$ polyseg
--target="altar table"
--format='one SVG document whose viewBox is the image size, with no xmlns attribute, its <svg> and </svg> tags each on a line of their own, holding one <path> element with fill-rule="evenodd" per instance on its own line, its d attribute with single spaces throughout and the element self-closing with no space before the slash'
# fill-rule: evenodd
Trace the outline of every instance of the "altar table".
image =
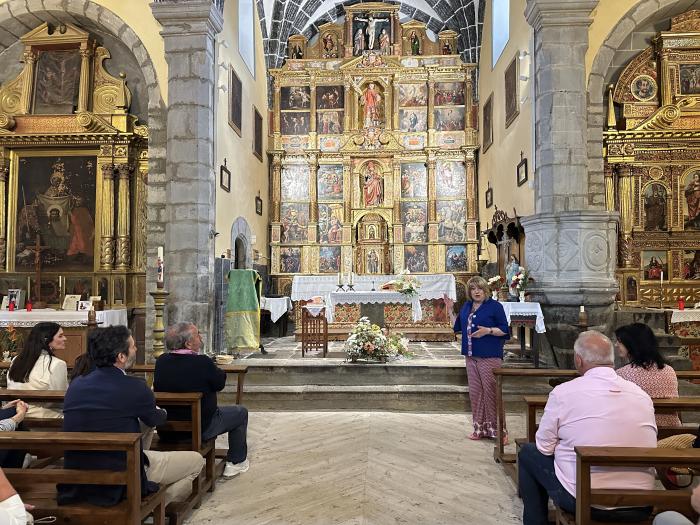
<svg viewBox="0 0 700 525">
<path fill-rule="evenodd" d="M 349 291 L 347 292 L 333 292 L 329 294 L 326 306 L 326 318 L 331 324 L 334 320 L 334 314 L 335 304 L 411 304 L 413 321 L 417 322 L 422 320 L 422 311 L 419 297 L 416 295 L 410 297 L 402 293 L 393 291 L 369 291 L 357 292 Z"/>
<path fill-rule="evenodd" d="M 535 367 L 539 369 L 539 349 L 535 342 L 535 333 L 545 333 L 545 328 L 544 319 L 540 304 L 537 302 L 500 302 L 503 306 L 508 323 L 511 328 L 518 329 L 518 336 L 520 343 L 520 357 L 525 359 L 525 347 L 526 349 L 525 334 L 526 328 L 530 328 L 531 334 L 530 340 L 532 360 Z"/>
<path fill-rule="evenodd" d="M 12 312 L 6 310 L 0 311 L 0 329 L 10 326 L 24 330 L 28 334 L 30 328 L 41 322 L 55 322 L 63 328 L 66 339 L 66 346 L 64 350 L 55 352 L 57 356 L 71 366 L 74 362 L 76 357 L 86 351 L 87 325 L 88 311 L 71 311 L 47 309 L 35 309 L 30 312 L 23 310 L 16 310 Z M 127 309 L 116 309 L 112 310 L 96 311 L 96 321 L 100 327 L 119 325 L 128 326 Z"/>
</svg>

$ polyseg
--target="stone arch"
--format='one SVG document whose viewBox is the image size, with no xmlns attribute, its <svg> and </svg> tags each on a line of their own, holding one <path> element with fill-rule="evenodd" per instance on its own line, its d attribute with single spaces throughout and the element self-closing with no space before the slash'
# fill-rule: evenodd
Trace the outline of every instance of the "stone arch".
<svg viewBox="0 0 700 525">
<path fill-rule="evenodd" d="M 248 223 L 245 218 L 240 216 L 232 223 L 231 234 L 231 257 L 233 261 L 239 260 L 243 260 L 245 268 L 253 268 L 252 237 L 252 231 Z M 237 252 L 242 246 L 244 250 L 244 256 Z"/>
<path fill-rule="evenodd" d="M 605 204 L 604 167 L 601 145 L 606 118 L 606 84 L 609 80 L 608 71 L 620 46 L 638 29 L 646 26 L 656 20 L 664 20 L 688 10 L 688 2 L 683 0 L 638 0 L 634 6 L 625 14 L 611 30 L 596 53 L 587 81 L 587 110 L 588 169 L 589 205 L 594 208 L 603 208 Z M 620 70 L 625 68 L 621 65 Z"/>
<path fill-rule="evenodd" d="M 94 26 L 120 40 L 128 47 L 139 66 L 146 82 L 147 104 L 147 125 L 149 129 L 148 143 L 149 159 L 147 194 L 148 214 L 146 237 L 147 245 L 147 260 L 146 269 L 147 289 L 155 289 L 157 247 L 165 244 L 165 204 L 166 124 L 167 110 L 163 101 L 155 67 L 146 47 L 134 30 L 115 13 L 91 0 L 8 0 L 0 5 L 0 53 L 15 42 L 23 35 L 45 22 L 71 23 L 88 29 Z M 150 347 L 152 329 L 155 318 L 152 297 L 146 293 L 146 338 Z"/>
</svg>

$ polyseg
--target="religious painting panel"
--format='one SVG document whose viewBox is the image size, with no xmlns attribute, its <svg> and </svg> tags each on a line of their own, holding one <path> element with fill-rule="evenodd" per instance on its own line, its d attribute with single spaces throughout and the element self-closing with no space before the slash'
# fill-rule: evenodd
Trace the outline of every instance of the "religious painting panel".
<svg viewBox="0 0 700 525">
<path fill-rule="evenodd" d="M 493 101 L 493 95 L 492 93 L 484 103 L 482 117 L 482 144 L 483 152 L 486 152 L 493 142 L 493 127 L 492 123 Z"/>
<path fill-rule="evenodd" d="M 343 166 L 339 164 L 334 165 L 319 165 L 317 175 L 317 197 L 319 201 L 330 200 L 343 200 Z"/>
<path fill-rule="evenodd" d="M 65 288 L 64 293 L 67 295 L 77 295 L 81 296 L 82 300 L 87 300 L 92 294 L 92 277 L 88 276 L 67 276 L 65 279 Z"/>
<path fill-rule="evenodd" d="M 412 245 L 404 247 L 404 267 L 412 273 L 425 273 L 429 271 L 428 254 L 427 246 L 423 245 Z"/>
<path fill-rule="evenodd" d="M 339 273 L 341 266 L 341 247 L 337 246 L 321 246 L 319 252 L 319 273 Z"/>
<path fill-rule="evenodd" d="M 424 163 L 401 163 L 401 198 L 427 198 L 427 169 Z"/>
<path fill-rule="evenodd" d="M 38 240 L 42 270 L 47 271 L 55 270 L 66 271 L 93 271 L 94 262 L 96 199 L 96 156 L 52 156 L 23 156 L 18 159 L 15 175 L 16 192 L 15 241 L 15 268 L 19 271 L 30 271 L 35 269 L 38 259 L 36 246 Z"/>
<path fill-rule="evenodd" d="M 626 300 L 632 302 L 638 300 L 638 295 L 637 280 L 632 276 L 628 276 L 626 280 Z"/>
<path fill-rule="evenodd" d="M 281 206 L 281 217 L 282 237 L 281 241 L 285 243 L 306 242 L 308 238 L 308 229 L 309 205 L 297 203 L 283 203 Z"/>
<path fill-rule="evenodd" d="M 427 221 L 427 203 L 424 201 L 405 201 L 401 203 L 401 222 L 405 225 L 404 230 L 404 242 L 410 243 L 423 242 L 427 242 L 427 235 L 426 231 Z"/>
<path fill-rule="evenodd" d="M 301 248 L 297 247 L 284 247 L 280 249 L 280 273 L 301 273 Z"/>
<path fill-rule="evenodd" d="M 365 273 L 370 274 L 381 274 L 383 271 L 382 265 L 383 263 L 383 253 L 381 249 L 369 248 L 365 253 L 365 259 L 364 263 Z"/>
<path fill-rule="evenodd" d="M 655 80 L 650 75 L 639 75 L 632 80 L 630 87 L 631 92 L 634 98 L 640 101 L 645 102 L 652 100 L 657 96 L 657 85 Z"/>
<path fill-rule="evenodd" d="M 310 174 L 308 165 L 287 165 L 282 168 L 281 175 L 281 196 L 283 201 L 305 201 L 309 199 L 309 180 Z"/>
<path fill-rule="evenodd" d="M 41 50 L 37 60 L 35 81 L 33 114 L 72 114 L 77 107 L 78 101 L 80 81 L 81 58 L 79 49 L 61 50 Z"/>
<path fill-rule="evenodd" d="M 644 278 L 647 280 L 661 280 L 662 274 L 665 276 L 664 279 L 668 279 L 669 275 L 668 270 L 667 251 L 653 250 L 651 251 L 643 251 L 641 255 L 641 263 L 644 274 Z"/>
<path fill-rule="evenodd" d="M 316 107 L 318 110 L 337 109 L 344 109 L 344 86 L 340 85 L 335 86 L 316 86 Z"/>
<path fill-rule="evenodd" d="M 369 82 L 365 88 L 361 92 L 358 103 L 359 113 L 358 117 L 364 128 L 377 127 L 385 127 L 385 121 L 384 102 L 385 98 L 384 89 L 379 83 L 373 82 Z"/>
<path fill-rule="evenodd" d="M 434 106 L 461 106 L 465 104 L 464 89 L 465 91 L 464 83 L 456 82 L 436 82 L 434 90 Z"/>
<path fill-rule="evenodd" d="M 507 68 L 504 75 L 505 93 L 505 127 L 508 128 L 511 123 L 515 120 L 519 113 L 518 74 L 519 55 L 516 55 Z"/>
<path fill-rule="evenodd" d="M 319 213 L 318 231 L 319 235 L 319 243 L 323 244 L 327 243 L 332 244 L 338 244 L 342 242 L 342 233 L 343 205 L 340 203 L 329 204 L 323 203 L 318 203 Z"/>
<path fill-rule="evenodd" d="M 123 304 L 126 298 L 126 285 L 125 280 L 123 276 L 115 276 L 113 280 L 113 304 L 118 305 Z"/>
<path fill-rule="evenodd" d="M 361 183 L 362 187 L 363 203 L 365 207 L 381 206 L 384 201 L 384 181 L 380 165 L 374 161 L 368 161 L 361 169 Z"/>
<path fill-rule="evenodd" d="M 281 112 L 281 135 L 305 135 L 309 133 L 310 117 L 311 119 L 310 112 Z"/>
<path fill-rule="evenodd" d="M 686 280 L 700 280 L 700 250 L 685 250 L 683 257 L 683 278 Z"/>
<path fill-rule="evenodd" d="M 353 47 L 353 56 L 361 56 L 366 51 L 377 50 L 386 55 L 390 54 L 390 47 L 392 39 L 392 25 L 390 19 L 390 15 L 386 13 L 359 13 L 354 16 L 352 25 Z"/>
<path fill-rule="evenodd" d="M 438 161 L 436 164 L 436 188 L 438 197 L 464 197 L 466 192 L 466 171 L 463 163 L 455 161 Z"/>
<path fill-rule="evenodd" d="M 309 86 L 290 86 L 281 88 L 281 97 L 280 101 L 282 110 L 297 110 L 310 109 L 311 95 Z"/>
<path fill-rule="evenodd" d="M 445 263 L 447 272 L 460 272 L 467 271 L 467 260 L 466 247 L 462 245 L 454 245 L 452 246 L 447 246 Z"/>
<path fill-rule="evenodd" d="M 329 32 L 322 33 L 321 40 L 322 58 L 329 59 L 335 59 L 339 58 L 339 51 L 338 36 L 333 32 Z"/>
<path fill-rule="evenodd" d="M 342 111 L 333 110 L 329 111 L 321 111 L 317 112 L 317 130 L 318 134 L 339 134 L 343 133 L 343 126 L 344 112 Z"/>
<path fill-rule="evenodd" d="M 448 201 L 437 201 L 436 206 L 438 225 L 438 240 L 442 242 L 465 242 L 467 238 L 465 227 L 466 217 L 466 202 L 463 200 L 452 200 Z"/>
<path fill-rule="evenodd" d="M 644 231 L 663 231 L 667 230 L 667 190 L 664 185 L 657 183 L 653 183 L 646 186 L 643 193 L 643 205 L 645 218 L 644 223 Z"/>
<path fill-rule="evenodd" d="M 109 282 L 106 277 L 102 277 L 97 279 L 97 293 L 106 304 L 110 304 Z"/>
<path fill-rule="evenodd" d="M 680 82 L 680 95 L 693 95 L 700 94 L 700 64 L 679 64 Z"/>
<path fill-rule="evenodd" d="M 231 66 L 229 74 L 229 109 L 228 120 L 229 124 L 239 136 L 241 136 L 242 124 L 242 95 L 243 97 L 242 83 L 235 71 Z"/>
<path fill-rule="evenodd" d="M 434 123 L 436 131 L 459 131 L 464 129 L 465 121 L 465 114 L 464 107 L 453 107 L 449 108 L 438 108 L 434 110 Z"/>
<path fill-rule="evenodd" d="M 401 84 L 398 86 L 399 90 L 399 106 L 404 107 L 419 107 L 428 105 L 428 86 L 424 83 L 419 84 Z"/>
<path fill-rule="evenodd" d="M 425 135 L 421 134 L 417 134 L 413 135 L 403 135 L 401 138 L 401 143 L 405 149 L 410 150 L 419 150 L 424 148 L 426 144 L 426 139 Z"/>
<path fill-rule="evenodd" d="M 700 229 L 700 169 L 696 168 L 686 173 L 681 180 L 681 184 L 683 189 L 683 195 L 682 199 L 684 228 L 688 230 L 696 230 Z"/>
<path fill-rule="evenodd" d="M 427 114 L 425 110 L 409 109 L 399 109 L 399 115 L 400 131 L 405 132 L 423 132 L 427 131 Z"/>
</svg>

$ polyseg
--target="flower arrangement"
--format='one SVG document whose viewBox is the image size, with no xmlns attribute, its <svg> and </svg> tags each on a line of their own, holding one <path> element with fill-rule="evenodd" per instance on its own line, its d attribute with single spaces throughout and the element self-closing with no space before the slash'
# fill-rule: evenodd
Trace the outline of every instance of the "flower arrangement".
<svg viewBox="0 0 700 525">
<path fill-rule="evenodd" d="M 505 280 L 502 276 L 498 275 L 488 279 L 487 282 L 491 290 L 496 290 L 501 287 L 501 286 Z"/>
<path fill-rule="evenodd" d="M 8 356 L 10 359 L 15 357 L 24 344 L 24 339 L 23 334 L 12 325 L 9 325 L 5 328 L 0 330 L 0 352 L 2 352 L 2 356 Z"/>
<path fill-rule="evenodd" d="M 411 276 L 408 270 L 404 269 L 397 275 L 396 279 L 391 280 L 382 285 L 382 289 L 396 291 L 411 297 L 418 294 L 418 289 L 420 288 L 421 284 L 415 277 Z"/>
<path fill-rule="evenodd" d="M 390 359 L 395 359 L 399 356 L 410 357 L 410 353 L 407 348 L 408 340 L 403 338 L 401 334 L 397 334 L 387 335 L 384 330 L 377 325 L 371 323 L 367 317 L 362 317 L 353 328 L 344 346 L 347 358 L 355 363 L 358 359 L 364 359 L 374 361 L 386 361 Z"/>
<path fill-rule="evenodd" d="M 529 270 L 528 270 L 522 266 L 520 266 L 517 273 L 513 276 L 511 280 L 510 287 L 513 291 L 518 292 L 525 292 L 531 280 Z"/>
</svg>

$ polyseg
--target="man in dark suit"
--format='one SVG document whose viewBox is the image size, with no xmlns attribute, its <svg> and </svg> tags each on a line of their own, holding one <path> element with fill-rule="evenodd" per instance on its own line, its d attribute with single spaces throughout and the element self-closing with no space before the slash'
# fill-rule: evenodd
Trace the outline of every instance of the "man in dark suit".
<svg viewBox="0 0 700 525">
<path fill-rule="evenodd" d="M 136 345 L 128 329 L 122 325 L 95 329 L 88 334 L 88 353 L 95 368 L 87 374 L 75 378 L 70 384 L 65 395 L 63 431 L 72 432 L 107 432 L 140 433 L 140 421 L 147 426 L 152 427 L 165 422 L 167 413 L 156 406 L 154 395 L 143 380 L 126 374 L 126 370 L 132 366 L 136 358 Z M 184 501 L 191 492 L 193 480 L 199 476 L 205 462 L 199 453 L 191 451 L 163 452 L 146 451 L 141 456 L 141 494 L 145 496 L 158 490 L 159 484 L 166 484 L 165 501 Z M 65 484 L 59 486 L 58 503 L 86 502 L 102 506 L 115 505 L 125 497 L 126 487 L 122 485 L 113 486 Z M 92 470 L 126 470 L 126 455 L 122 452 L 65 452 L 65 468 Z"/>
<path fill-rule="evenodd" d="M 201 408 L 202 420 L 202 436 L 204 440 L 215 439 L 219 434 L 228 433 L 228 452 L 223 477 L 229 479 L 250 469 L 247 457 L 247 435 L 248 413 L 246 408 L 240 405 L 217 407 L 217 392 L 223 390 L 226 382 L 226 373 L 217 367 L 210 357 L 199 354 L 202 344 L 202 339 L 196 326 L 191 323 L 179 323 L 167 328 L 164 342 L 169 352 L 162 355 L 156 361 L 154 377 L 154 390 L 166 392 L 202 392 Z M 171 419 L 175 420 L 189 418 L 189 414 L 174 406 L 171 410 Z M 175 435 L 169 436 L 159 433 L 161 439 L 177 439 Z"/>
</svg>

